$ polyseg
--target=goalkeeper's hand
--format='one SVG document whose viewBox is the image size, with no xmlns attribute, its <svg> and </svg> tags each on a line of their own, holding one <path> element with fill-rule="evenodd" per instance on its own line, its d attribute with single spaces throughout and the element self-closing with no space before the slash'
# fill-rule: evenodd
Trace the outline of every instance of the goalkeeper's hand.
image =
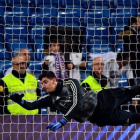
<svg viewBox="0 0 140 140">
<path fill-rule="evenodd" d="M 67 123 L 67 120 L 63 118 L 60 120 L 60 121 L 49 125 L 49 126 L 46 127 L 46 129 L 49 129 L 55 131 L 63 126 Z"/>
<path fill-rule="evenodd" d="M 19 104 L 23 104 L 24 102 L 24 100 L 22 100 L 22 96 L 23 98 L 24 94 L 19 95 L 18 93 L 13 93 L 11 94 L 10 95 L 10 99 L 11 99 L 15 102 Z"/>
</svg>

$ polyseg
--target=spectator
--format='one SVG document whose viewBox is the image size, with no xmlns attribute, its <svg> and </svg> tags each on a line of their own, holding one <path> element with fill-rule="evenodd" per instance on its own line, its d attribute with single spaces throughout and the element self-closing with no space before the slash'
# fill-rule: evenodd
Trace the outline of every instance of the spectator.
<svg viewBox="0 0 140 140">
<path fill-rule="evenodd" d="M 73 63 L 74 67 L 73 69 L 69 71 L 69 78 L 74 78 L 78 80 L 80 83 L 81 79 L 80 70 L 83 69 L 81 70 L 86 70 L 86 62 L 84 61 L 82 61 L 82 53 L 72 52 L 70 54 L 70 61 Z"/>
<path fill-rule="evenodd" d="M 26 72 L 33 75 L 33 72 L 28 68 L 30 64 L 30 54 L 28 50 L 26 49 L 22 49 L 18 52 L 18 56 L 19 55 L 24 57 L 27 64 L 26 63 L 27 69 L 26 67 Z M 8 74 L 12 73 L 13 67 L 10 68 L 6 71 L 4 76 L 8 75 Z"/>
<path fill-rule="evenodd" d="M 98 57 L 93 59 L 92 67 L 92 71 L 91 71 L 89 76 L 81 83 L 82 87 L 83 87 L 87 90 L 89 90 L 87 91 L 91 90 L 95 92 L 101 91 L 102 89 L 106 89 L 107 87 L 107 78 L 103 75 L 102 74 L 104 67 L 104 62 L 101 57 Z"/>
<path fill-rule="evenodd" d="M 45 54 L 47 54 L 44 59 L 44 63 L 42 64 L 42 68 L 44 71 L 47 70 L 53 71 L 56 75 L 57 78 L 60 79 L 64 79 L 69 77 L 68 72 L 66 67 L 65 58 L 64 60 L 64 55 L 62 55 L 61 50 L 61 49 L 60 45 L 58 41 L 54 39 L 52 39 L 51 42 L 48 52 Z M 73 66 L 69 66 L 70 68 Z M 68 63 L 67 65 L 69 65 Z"/>
<path fill-rule="evenodd" d="M 116 59 L 114 58 L 110 59 L 107 61 L 106 62 L 104 68 L 103 74 L 108 78 L 109 78 L 108 85 L 109 87 L 114 88 L 118 87 L 118 83 L 119 79 L 120 76 L 125 73 L 129 82 L 129 86 L 135 85 L 135 83 L 132 70 L 130 65 L 129 60 L 130 60 L 129 53 L 123 52 L 119 52 L 117 55 Z"/>
<path fill-rule="evenodd" d="M 14 57 L 13 57 L 12 61 L 12 65 L 13 69 L 11 74 L 9 74 L 1 79 L 0 82 L 0 106 L 0 114 L 15 114 L 13 115 L 21 114 L 25 114 L 23 115 L 30 114 L 38 114 L 39 112 L 39 110 L 38 109 L 30 111 L 27 110 L 23 108 L 16 103 L 9 99 L 8 96 L 13 93 L 24 94 L 24 96 L 23 98 L 29 101 L 32 101 L 37 100 L 38 96 L 40 96 L 40 90 L 38 87 L 37 81 L 35 77 L 32 75 L 28 73 L 26 73 L 26 62 L 25 57 L 19 55 Z"/>
<path fill-rule="evenodd" d="M 122 39 L 124 43 L 124 51 L 126 52 L 130 52 L 130 60 L 131 68 L 133 69 L 133 73 L 134 77 L 135 77 L 139 79 L 140 77 L 140 42 L 139 44 L 140 40 L 140 35 L 138 34 L 140 27 L 140 18 L 136 16 L 132 16 L 134 17 L 130 17 L 129 21 L 128 26 L 125 27 L 123 33 L 122 31 L 119 35 L 119 39 Z M 137 81 L 138 83 L 136 84 L 140 83 L 140 80 L 138 80 Z"/>
</svg>

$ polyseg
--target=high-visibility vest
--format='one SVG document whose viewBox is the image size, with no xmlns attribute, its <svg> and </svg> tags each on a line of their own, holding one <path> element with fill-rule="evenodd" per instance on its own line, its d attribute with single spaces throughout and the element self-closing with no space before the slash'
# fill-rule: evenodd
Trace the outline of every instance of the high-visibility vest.
<svg viewBox="0 0 140 140">
<path fill-rule="evenodd" d="M 23 98 L 21 98 L 27 101 L 32 101 L 37 100 L 37 95 L 36 91 L 37 87 L 37 81 L 33 75 L 26 73 L 25 79 L 24 80 L 24 84 L 20 79 L 16 78 L 13 74 L 10 74 L 2 78 L 2 79 L 6 84 L 7 85 L 9 94 L 15 93 L 15 92 L 19 94 L 24 94 Z M 14 115 L 20 114 L 21 115 L 29 115 L 38 114 L 38 109 L 32 110 L 27 110 L 22 107 L 10 99 L 8 97 L 7 103 L 7 105 L 8 103 L 7 108 L 10 113 Z"/>
<path fill-rule="evenodd" d="M 95 78 L 90 75 L 80 84 L 82 85 L 84 83 L 88 83 L 88 85 L 89 85 L 91 90 L 95 92 L 98 92 L 102 90 L 102 87 L 101 86 Z M 103 88 L 106 89 L 107 89 L 107 85 Z"/>
</svg>

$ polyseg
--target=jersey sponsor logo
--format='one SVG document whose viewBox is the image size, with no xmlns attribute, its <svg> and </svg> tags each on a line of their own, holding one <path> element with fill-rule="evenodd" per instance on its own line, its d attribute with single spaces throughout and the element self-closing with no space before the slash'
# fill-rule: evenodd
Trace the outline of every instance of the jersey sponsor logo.
<svg viewBox="0 0 140 140">
<path fill-rule="evenodd" d="M 0 92 L 3 92 L 3 86 L 0 86 Z"/>
</svg>

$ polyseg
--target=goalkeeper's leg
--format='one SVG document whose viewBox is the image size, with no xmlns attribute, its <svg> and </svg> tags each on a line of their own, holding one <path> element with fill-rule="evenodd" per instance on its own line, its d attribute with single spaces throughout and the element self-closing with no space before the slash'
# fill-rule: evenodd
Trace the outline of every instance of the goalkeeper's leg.
<svg viewBox="0 0 140 140">
<path fill-rule="evenodd" d="M 140 95 L 140 85 L 134 85 L 136 86 L 132 86 L 131 89 L 132 93 L 132 97 L 135 97 L 136 95 Z"/>
<path fill-rule="evenodd" d="M 140 113 L 132 113 L 132 118 L 130 120 L 130 124 L 136 123 L 140 123 Z"/>
</svg>

